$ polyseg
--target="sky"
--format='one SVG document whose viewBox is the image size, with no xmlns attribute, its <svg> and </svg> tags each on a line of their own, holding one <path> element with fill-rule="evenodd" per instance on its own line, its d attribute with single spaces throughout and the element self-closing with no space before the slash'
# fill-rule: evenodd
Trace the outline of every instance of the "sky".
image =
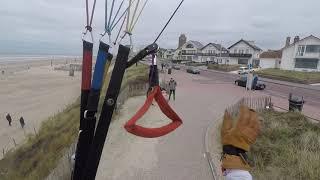
<svg viewBox="0 0 320 180">
<path fill-rule="evenodd" d="M 185 34 L 188 40 L 197 40 L 204 44 L 211 42 L 220 43 L 226 48 L 241 39 L 252 40 L 264 50 L 281 48 L 284 44 L 287 36 L 294 38 L 297 34 L 302 38 L 311 34 L 320 37 L 319 9 L 320 5 L 320 0 L 306 0 L 302 1 L 294 0 L 185 0 L 181 7 L 158 41 L 161 48 L 176 48 L 178 44 L 178 38 L 181 33 Z M 0 41 L 0 54 L 49 54 L 82 55 L 82 45 L 81 38 L 86 24 L 85 7 L 85 0 L 30 0 L 26 1 L 16 0 L 0 0 L 0 20 L 1 24 Z M 152 43 L 178 4 L 181 0 L 149 0 L 136 26 L 132 33 L 133 45 L 139 47 Z M 95 45 L 98 45 L 100 34 L 104 32 L 104 23 L 105 1 L 97 0 L 96 8 L 93 21 L 93 32 Z M 121 0 L 115 0 L 115 7 L 119 6 Z M 118 30 L 114 30 L 112 34 L 114 38 Z M 111 6 L 112 0 L 108 0 L 109 9 Z M 122 42 L 127 43 L 128 37 Z M 145 0 L 141 0 L 142 4 Z"/>
</svg>

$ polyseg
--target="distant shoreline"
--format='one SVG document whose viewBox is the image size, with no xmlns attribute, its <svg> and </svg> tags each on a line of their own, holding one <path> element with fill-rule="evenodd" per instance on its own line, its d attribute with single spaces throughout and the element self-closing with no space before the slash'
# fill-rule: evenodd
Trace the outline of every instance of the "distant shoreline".
<svg viewBox="0 0 320 180">
<path fill-rule="evenodd" d="M 0 64 L 7 63 L 15 62 L 13 63 L 20 62 L 34 61 L 38 61 L 59 60 L 72 60 L 76 59 L 77 60 L 81 59 L 81 56 L 57 55 L 0 55 Z"/>
</svg>

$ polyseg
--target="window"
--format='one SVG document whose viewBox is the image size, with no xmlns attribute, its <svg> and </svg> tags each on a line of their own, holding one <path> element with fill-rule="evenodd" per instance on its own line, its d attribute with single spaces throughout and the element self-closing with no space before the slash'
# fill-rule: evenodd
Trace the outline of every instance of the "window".
<svg viewBox="0 0 320 180">
<path fill-rule="evenodd" d="M 244 50 L 239 50 L 239 54 L 244 54 Z"/>
<path fill-rule="evenodd" d="M 210 54 L 215 54 L 215 50 L 207 50 L 207 53 Z"/>
<path fill-rule="evenodd" d="M 305 46 L 303 45 L 299 45 L 301 46 L 298 46 L 297 56 L 303 56 L 305 51 Z"/>
<path fill-rule="evenodd" d="M 246 54 L 249 54 L 249 49 L 246 49 Z"/>
<path fill-rule="evenodd" d="M 320 52 L 320 45 L 307 45 L 306 48 L 306 53 L 316 53 Z"/>
<path fill-rule="evenodd" d="M 193 60 L 198 60 L 198 56 L 193 56 Z"/>
<path fill-rule="evenodd" d="M 260 60 L 258 59 L 254 59 L 253 62 L 253 67 L 256 68 L 260 66 Z"/>
<path fill-rule="evenodd" d="M 237 53 L 237 49 L 234 49 L 234 53 Z"/>
<path fill-rule="evenodd" d="M 189 44 L 185 47 L 188 48 L 193 48 L 195 47 L 191 44 Z"/>
<path fill-rule="evenodd" d="M 243 59 L 239 58 L 238 60 L 238 64 L 240 64 L 247 65 L 248 63 L 248 59 Z"/>
<path fill-rule="evenodd" d="M 296 58 L 295 67 L 296 68 L 304 68 L 313 69 L 317 69 L 319 59 L 318 61 L 318 59 L 314 59 L 300 58 Z"/>
</svg>

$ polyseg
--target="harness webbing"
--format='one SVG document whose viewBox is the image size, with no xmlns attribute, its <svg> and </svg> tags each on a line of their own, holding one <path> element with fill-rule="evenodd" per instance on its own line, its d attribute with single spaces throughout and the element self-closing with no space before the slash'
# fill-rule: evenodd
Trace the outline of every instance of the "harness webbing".
<svg viewBox="0 0 320 180">
<path fill-rule="evenodd" d="M 83 172 L 82 180 L 94 180 L 96 175 L 99 163 L 104 145 L 110 123 L 120 90 L 123 77 L 125 71 L 129 53 L 130 49 L 127 47 L 119 45 L 119 49 L 114 67 L 106 94 L 102 109 L 96 129 L 93 141 L 89 151 L 89 155 L 87 161 L 86 167 Z"/>
<path fill-rule="evenodd" d="M 107 91 L 104 101 L 102 109 L 96 129 L 92 143 L 90 147 L 86 165 L 82 175 L 82 180 L 94 180 L 96 175 L 103 148 L 111 121 L 113 113 L 120 90 L 122 81 L 125 71 L 128 66 L 128 57 L 130 48 L 120 45 L 119 46 L 118 53 Z M 153 44 L 153 46 L 149 46 L 136 55 L 134 59 L 141 60 L 146 56 L 150 54 L 155 53 L 159 46 Z"/>
<path fill-rule="evenodd" d="M 76 158 L 73 176 L 73 179 L 80 179 L 84 169 L 88 155 L 89 148 L 92 142 L 95 127 L 96 119 L 95 114 L 97 111 L 98 104 L 104 75 L 104 72 L 108 70 L 110 62 L 112 58 L 112 55 L 108 53 L 109 47 L 106 43 L 100 42 L 98 54 L 96 62 L 95 69 L 92 81 L 90 93 L 87 90 L 86 94 L 89 94 L 84 98 L 86 101 L 86 106 L 81 112 L 82 122 L 82 126 L 80 129 L 79 137 L 76 152 Z M 91 72 L 91 67 L 87 70 Z M 107 67 L 106 65 L 107 62 Z"/>
<path fill-rule="evenodd" d="M 152 56 L 152 64 L 150 65 L 149 76 L 149 87 L 147 95 L 148 96 L 144 104 L 138 111 L 124 126 L 127 131 L 135 135 L 147 138 L 153 138 L 163 136 L 173 131 L 182 124 L 182 120 L 174 111 L 169 105 L 165 98 L 163 96 L 161 89 L 159 85 L 159 79 L 158 70 L 156 62 L 156 57 L 154 53 Z M 170 124 L 157 128 L 147 128 L 137 125 L 136 126 L 136 122 L 147 112 L 151 105 L 154 99 L 155 99 L 159 106 L 161 110 L 168 118 L 172 120 Z"/>
<path fill-rule="evenodd" d="M 155 86 L 152 91 L 153 92 L 149 93 L 148 97 L 145 102 L 145 103 L 139 110 L 124 126 L 124 127 L 128 132 L 133 134 L 137 136 L 148 138 L 153 138 L 163 136 L 173 131 L 177 128 L 182 124 L 182 120 L 181 119 L 168 104 L 166 100 L 163 96 L 162 92 L 159 86 Z M 169 124 L 158 128 L 146 128 L 136 124 L 137 121 L 147 112 L 153 101 L 153 99 L 155 99 L 159 106 L 161 110 L 168 118 L 172 120 L 173 121 Z"/>
</svg>

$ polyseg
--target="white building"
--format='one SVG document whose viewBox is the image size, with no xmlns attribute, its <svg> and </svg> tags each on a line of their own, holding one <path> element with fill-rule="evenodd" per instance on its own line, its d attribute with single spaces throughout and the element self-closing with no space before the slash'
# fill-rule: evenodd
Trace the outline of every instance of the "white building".
<svg viewBox="0 0 320 180">
<path fill-rule="evenodd" d="M 177 49 L 174 57 L 178 58 L 177 59 L 177 60 L 186 61 L 190 61 L 199 62 L 201 59 L 200 54 L 201 56 L 201 50 L 203 47 L 202 43 L 201 43 L 197 41 L 190 41 L 192 40 L 188 41 L 178 49 Z"/>
<path fill-rule="evenodd" d="M 284 70 L 308 71 L 320 71 L 319 58 L 320 60 L 320 40 L 319 38 L 312 35 L 309 36 L 300 40 L 299 36 L 294 37 L 294 41 L 291 45 L 290 42 L 290 38 L 289 41 L 289 45 L 288 45 L 284 48 L 283 49 L 280 68 Z"/>
<path fill-rule="evenodd" d="M 204 46 L 200 42 L 196 41 L 188 41 L 174 52 L 173 59 L 184 62 L 182 61 L 196 62 L 200 63 L 216 61 L 216 62 L 221 61 L 228 58 L 228 50 L 220 44 L 210 43 Z"/>
<path fill-rule="evenodd" d="M 228 50 L 220 44 L 210 43 L 208 43 L 208 44 L 201 48 L 201 58 L 199 58 L 199 62 L 214 62 L 212 61 L 218 62 L 222 62 L 222 59 L 224 59 L 228 58 Z"/>
<path fill-rule="evenodd" d="M 175 49 L 166 49 L 163 53 L 163 58 L 168 59 L 172 59 L 174 55 Z"/>
<path fill-rule="evenodd" d="M 229 52 L 229 62 L 225 63 L 228 64 L 238 64 L 245 65 L 252 64 L 254 68 L 255 67 L 259 65 L 259 57 L 262 52 L 262 49 L 255 45 L 253 41 L 247 41 L 242 39 L 232 45 L 228 48 Z"/>
<path fill-rule="evenodd" d="M 258 66 L 263 69 L 270 68 L 280 68 L 281 59 L 282 55 L 282 49 L 280 50 L 269 50 L 264 52 L 260 54 L 259 64 Z"/>
</svg>

